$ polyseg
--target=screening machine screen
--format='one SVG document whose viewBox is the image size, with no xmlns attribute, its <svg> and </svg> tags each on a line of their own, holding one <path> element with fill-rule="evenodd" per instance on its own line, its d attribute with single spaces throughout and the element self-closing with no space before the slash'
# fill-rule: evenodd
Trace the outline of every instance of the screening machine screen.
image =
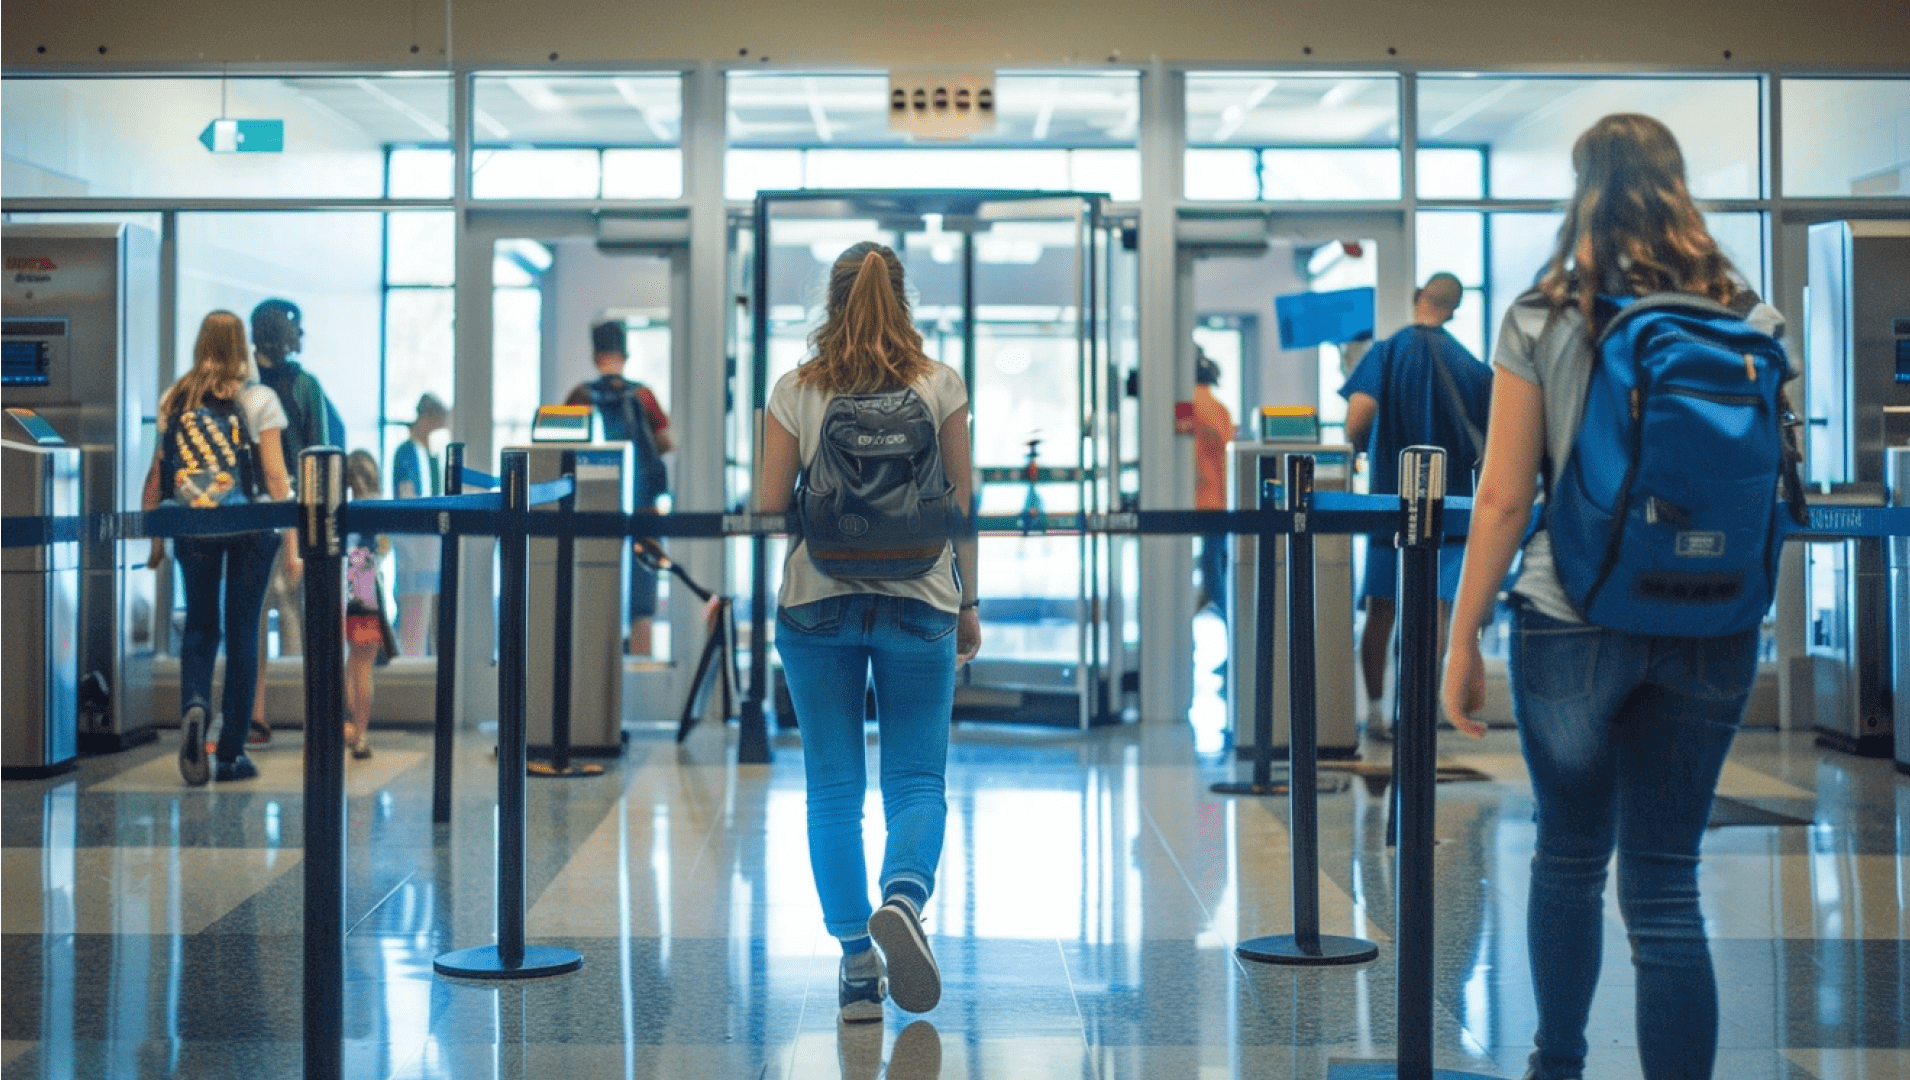
<svg viewBox="0 0 1910 1080">
<path fill-rule="evenodd" d="M 0 384 L 9 387 L 45 387 L 51 384 L 50 351 L 45 341 L 27 339 L 7 339 L 0 343 Z"/>
</svg>

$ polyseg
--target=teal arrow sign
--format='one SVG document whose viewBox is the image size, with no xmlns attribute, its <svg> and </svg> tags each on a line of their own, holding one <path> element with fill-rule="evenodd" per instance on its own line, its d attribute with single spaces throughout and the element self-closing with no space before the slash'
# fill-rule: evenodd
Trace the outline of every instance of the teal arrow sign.
<svg viewBox="0 0 1910 1080">
<path fill-rule="evenodd" d="M 210 151 L 221 153 L 248 153 L 281 152 L 284 147 L 284 121 L 277 119 L 215 119 L 198 135 L 198 140 Z"/>
</svg>

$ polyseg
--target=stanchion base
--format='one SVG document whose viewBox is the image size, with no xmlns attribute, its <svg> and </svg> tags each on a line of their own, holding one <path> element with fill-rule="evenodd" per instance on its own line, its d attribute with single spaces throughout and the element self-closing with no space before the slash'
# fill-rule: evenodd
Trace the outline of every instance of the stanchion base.
<svg viewBox="0 0 1910 1080">
<path fill-rule="evenodd" d="M 1401 1075 L 1399 1063 L 1391 1061 L 1340 1061 L 1328 1063 L 1327 1080 L 1397 1080 Z M 1434 1080 L 1493 1080 L 1490 1074 L 1444 1069 L 1433 1069 L 1430 1075 Z"/>
<path fill-rule="evenodd" d="M 511 980 L 537 978 L 565 974 L 581 969 L 584 959 L 576 950 L 545 946 L 526 946 L 522 962 L 514 967 L 505 964 L 497 946 L 487 945 L 458 950 L 440 955 L 434 961 L 434 970 L 438 975 L 459 978 L 489 980 Z"/>
<path fill-rule="evenodd" d="M 1264 784 L 1258 784 L 1251 782 L 1225 782 L 1215 783 L 1210 786 L 1211 793 L 1222 795 L 1257 796 L 1286 796 L 1290 790 L 1288 784 L 1284 779 Z"/>
<path fill-rule="evenodd" d="M 560 768 L 553 762 L 532 760 L 527 765 L 527 774 L 534 777 L 561 778 L 600 776 L 606 771 L 601 764 L 572 762 Z"/>
<path fill-rule="evenodd" d="M 1302 949 L 1295 935 L 1272 935 L 1242 941 L 1236 948 L 1236 955 L 1244 960 L 1291 966 L 1332 966 L 1361 964 L 1376 960 L 1379 954 L 1379 945 L 1364 939 L 1320 934 L 1317 949 Z"/>
</svg>

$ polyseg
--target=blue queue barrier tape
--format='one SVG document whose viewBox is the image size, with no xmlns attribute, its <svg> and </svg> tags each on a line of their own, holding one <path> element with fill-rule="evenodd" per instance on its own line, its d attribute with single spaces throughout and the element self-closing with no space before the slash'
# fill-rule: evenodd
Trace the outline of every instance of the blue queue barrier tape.
<svg viewBox="0 0 1910 1080">
<path fill-rule="evenodd" d="M 455 735 L 456 666 L 458 594 L 461 556 L 459 537 L 448 531 L 449 519 L 440 519 L 445 527 L 442 533 L 437 610 L 437 659 L 435 677 L 433 744 L 433 788 L 432 819 L 435 824 L 447 824 L 451 821 Z M 444 460 L 444 497 L 455 498 L 461 495 L 465 470 L 463 466 L 464 443 L 454 442 L 447 445 Z"/>
<path fill-rule="evenodd" d="M 343 715 L 343 547 L 337 512 L 343 500 L 344 456 L 334 447 L 305 449 L 298 461 L 300 473 L 297 540 L 304 563 L 304 692 L 307 723 L 303 773 L 303 1044 L 305 1080 L 340 1080 L 343 1069 L 343 1021 L 345 914 L 345 850 L 344 739 L 338 719 Z"/>
<path fill-rule="evenodd" d="M 500 486 L 499 478 L 490 474 L 474 469 L 460 465 L 461 487 L 492 491 L 497 490 Z"/>
</svg>

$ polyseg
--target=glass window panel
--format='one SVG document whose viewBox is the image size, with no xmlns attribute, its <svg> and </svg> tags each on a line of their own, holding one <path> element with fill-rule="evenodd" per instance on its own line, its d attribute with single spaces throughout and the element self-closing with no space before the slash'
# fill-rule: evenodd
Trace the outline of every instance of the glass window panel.
<svg viewBox="0 0 1910 1080">
<path fill-rule="evenodd" d="M 534 75 L 478 76 L 472 81 L 473 136 L 477 146 L 593 146 L 660 147 L 680 145 L 681 105 L 681 77 L 676 73 L 616 75 Z"/>
<path fill-rule="evenodd" d="M 732 149 L 727 152 L 725 166 L 725 198 L 737 200 L 753 199 L 760 190 L 794 190 L 802 188 L 804 172 L 803 150 L 760 150 Z"/>
<path fill-rule="evenodd" d="M 1748 284 L 1761 293 L 1766 293 L 1764 250 L 1765 235 L 1764 214 L 1756 212 L 1727 212 L 1705 214 L 1706 226 L 1724 254 L 1730 259 Z"/>
<path fill-rule="evenodd" d="M 446 288 L 400 288 L 389 290 L 386 299 L 386 327 L 385 414 L 397 423 L 407 422 L 415 416 L 416 405 L 422 393 L 432 392 L 448 405 L 453 404 L 454 378 L 454 290 Z"/>
<path fill-rule="evenodd" d="M 542 400 L 540 382 L 542 347 L 542 292 L 537 287 L 501 287 L 493 289 L 493 390 L 492 407 L 494 447 L 499 449 L 527 444 L 537 403 Z"/>
<path fill-rule="evenodd" d="M 1417 190 L 1419 197 L 1431 199 L 1473 199 L 1485 197 L 1485 151 L 1473 148 L 1422 148 L 1416 153 Z"/>
<path fill-rule="evenodd" d="M 320 381 L 347 427 L 347 448 L 378 448 L 380 423 L 379 370 L 382 340 L 384 214 L 373 212 L 206 213 L 181 213 L 178 218 L 177 356 L 188 365 L 199 324 L 208 312 L 224 308 L 246 318 L 260 301 L 277 296 L 299 306 L 304 336 L 297 360 Z"/>
<path fill-rule="evenodd" d="M 1106 193 L 1115 201 L 1138 201 L 1141 197 L 1141 164 L 1139 150 L 1076 150 L 1070 152 L 1071 188 L 1077 191 Z"/>
<path fill-rule="evenodd" d="M 0 100 L 0 138 L 5 154 L 4 187 L 9 197 L 273 197 L 378 198 L 386 192 L 387 149 L 395 145 L 449 142 L 450 79 L 443 76 L 393 77 L 7 79 Z M 198 139 L 209 123 L 220 117 L 283 121 L 283 150 L 254 153 L 211 152 Z"/>
<path fill-rule="evenodd" d="M 607 199 L 677 199 L 683 195 L 683 169 L 681 151 L 676 149 L 606 149 L 602 157 L 602 196 Z"/>
<path fill-rule="evenodd" d="M 588 199 L 598 197 L 600 189 L 599 151 L 586 149 L 534 150 L 477 150 L 473 157 L 472 195 L 476 198 Z"/>
<path fill-rule="evenodd" d="M 1067 190 L 1070 186 L 1068 154 L 1061 150 L 935 149 L 857 150 L 813 150 L 806 153 L 806 185 L 819 188 L 986 188 L 1009 187 L 1034 190 Z"/>
<path fill-rule="evenodd" d="M 455 279 L 454 243 L 455 215 L 447 212 L 395 212 L 388 215 L 386 281 L 392 285 L 452 285 Z"/>
<path fill-rule="evenodd" d="M 1531 288 L 1550 255 L 1563 219 L 1560 213 L 1499 212 L 1489 215 L 1490 282 L 1488 323 L 1495 335 L 1506 312 L 1517 298 Z"/>
<path fill-rule="evenodd" d="M 1221 200 L 1230 201 L 1255 200 L 1261 197 L 1256 154 L 1248 150 L 1188 149 L 1184 156 L 1184 196 L 1190 200 Z"/>
<path fill-rule="evenodd" d="M 1262 197 L 1267 200 L 1363 200 L 1398 199 L 1401 193 L 1401 156 L 1398 150 L 1270 149 L 1262 152 Z"/>
<path fill-rule="evenodd" d="M 1782 81 L 1783 193 L 1792 196 L 1910 196 L 1910 79 L 1786 79 Z"/>
<path fill-rule="evenodd" d="M 1633 112 L 1651 115 L 1666 124 L 1681 143 L 1691 190 L 1698 198 L 1753 198 L 1761 193 L 1761 92 L 1757 79 L 1422 77 L 1419 81 L 1419 138 L 1422 144 L 1461 143 L 1486 147 L 1490 195 L 1505 198 L 1568 198 L 1574 183 L 1569 150 L 1578 136 L 1596 120 L 1611 113 Z"/>
<path fill-rule="evenodd" d="M 1460 305 L 1446 326 L 1447 331 L 1463 346 L 1477 358 L 1485 359 L 1486 323 L 1487 312 L 1482 289 L 1470 288 L 1463 291 Z"/>
<path fill-rule="evenodd" d="M 907 146 L 911 136 L 889 128 L 888 77 L 882 74 L 773 73 L 733 73 L 728 82 L 728 134 L 731 147 L 761 149 L 785 148 Z M 1000 75 L 995 81 L 996 128 L 974 134 L 965 145 L 996 143 L 1020 146 L 1091 147 L 1135 146 L 1139 113 L 1139 78 L 1134 72 Z"/>
<path fill-rule="evenodd" d="M 1187 142 L 1191 146 L 1393 146 L 1399 143 L 1398 79 L 1394 76 L 1291 75 L 1280 73 L 1229 73 L 1188 73 L 1185 84 Z"/>
<path fill-rule="evenodd" d="M 1416 217 L 1416 282 L 1422 284 L 1435 272 L 1453 273 L 1465 287 L 1483 286 L 1485 278 L 1484 251 L 1484 215 L 1476 212 L 1421 211 Z"/>
<path fill-rule="evenodd" d="M 390 198 L 448 199 L 453 196 L 454 155 L 450 149 L 397 148 L 390 151 L 387 164 L 388 187 L 387 193 Z"/>
</svg>

